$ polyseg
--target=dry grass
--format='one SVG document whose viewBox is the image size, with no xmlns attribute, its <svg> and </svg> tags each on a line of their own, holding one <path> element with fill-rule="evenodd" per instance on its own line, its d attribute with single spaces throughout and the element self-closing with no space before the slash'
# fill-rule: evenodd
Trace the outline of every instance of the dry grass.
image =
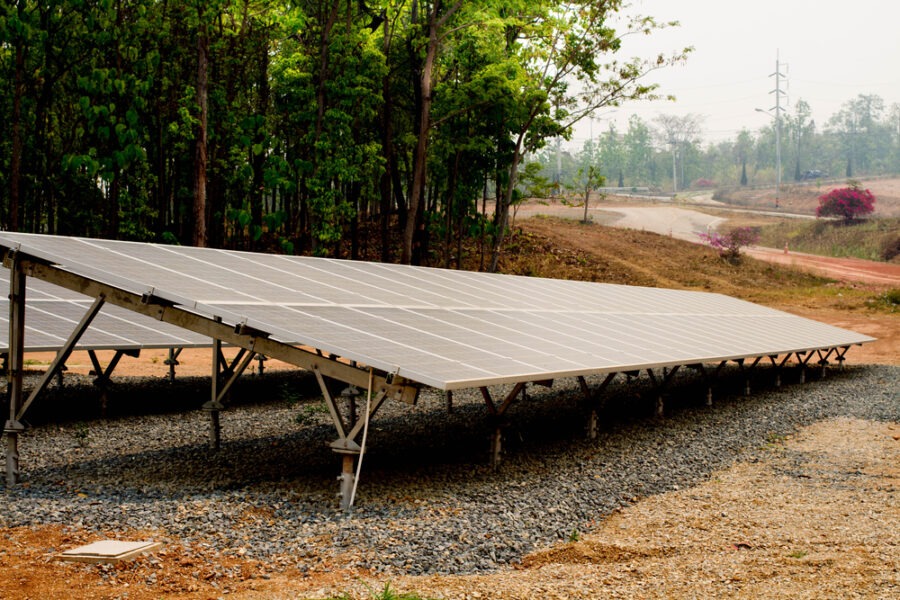
<svg viewBox="0 0 900 600">
<path fill-rule="evenodd" d="M 746 258 L 737 266 L 724 261 L 711 249 L 650 232 L 619 229 L 569 220 L 548 217 L 525 219 L 511 237 L 500 264 L 502 272 L 533 276 L 563 278 L 655 287 L 663 287 L 722 293 L 747 300 L 775 306 L 795 305 L 856 311 L 890 312 L 890 308 L 878 299 L 885 291 L 872 286 L 843 284 L 785 267 Z"/>
<path fill-rule="evenodd" d="M 784 221 L 777 224 L 763 226 L 760 230 L 760 245 L 769 247 L 780 248 L 786 243 L 793 249 L 797 251 L 826 256 L 845 257 L 853 257 L 876 261 L 893 259 L 900 263 L 900 255 L 888 256 L 888 250 L 897 246 L 900 241 L 900 218 L 866 220 L 847 225 L 839 221 Z"/>
</svg>

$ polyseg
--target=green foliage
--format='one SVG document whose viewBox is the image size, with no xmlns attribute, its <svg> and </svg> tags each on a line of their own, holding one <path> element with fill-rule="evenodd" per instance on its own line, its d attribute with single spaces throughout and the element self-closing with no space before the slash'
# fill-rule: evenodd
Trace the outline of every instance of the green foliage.
<svg viewBox="0 0 900 600">
<path fill-rule="evenodd" d="M 383 223 L 388 234 L 411 218 L 443 246 L 424 239 L 425 250 L 457 258 L 468 236 L 485 244 L 501 239 L 507 225 L 481 211 L 490 196 L 502 214 L 525 195 L 547 194 L 548 182 L 533 166 L 519 164 L 524 153 L 536 152 L 557 136 L 569 136 L 573 124 L 599 106 L 655 95 L 653 87 L 637 83 L 642 73 L 666 64 L 618 58 L 619 38 L 628 31 L 652 31 L 661 27 L 651 20 L 626 21 L 621 32 L 609 27 L 620 3 L 481 1 L 452 5 L 395 3 L 323 3 L 274 0 L 189 0 L 185 2 L 47 0 L 16 0 L 0 8 L 0 114 L 11 135 L 0 138 L 0 226 L 27 231 L 186 243 L 192 240 L 195 200 L 204 184 L 207 201 L 203 215 L 210 245 L 334 256 L 358 255 L 363 227 Z M 422 96 L 422 72 L 431 48 L 431 94 Z M 407 214 L 413 189 L 426 194 L 421 213 Z M 425 143 L 425 174 L 413 173 L 419 141 Z M 426 39 L 429 22 L 441 28 L 438 45 Z M 430 127 L 419 129 L 425 99 Z M 388 257 L 390 235 L 385 235 L 381 254 Z M 206 84 L 200 78 L 199 65 L 208 65 Z M 646 144 L 648 130 L 635 134 Z"/>
<path fill-rule="evenodd" d="M 868 301 L 869 307 L 883 309 L 890 313 L 900 312 L 900 288 L 892 288 L 878 295 L 874 298 Z"/>
<path fill-rule="evenodd" d="M 369 588 L 370 596 L 371 600 L 423 600 L 420 596 L 414 593 L 399 593 L 391 589 L 390 583 L 388 581 L 380 591 L 375 591 Z"/>
<path fill-rule="evenodd" d="M 295 423 L 302 426 L 308 426 L 318 423 L 321 417 L 328 414 L 328 409 L 324 402 L 302 405 L 298 410 L 294 418 Z M 287 400 L 290 406 L 297 401 L 290 398 Z"/>
</svg>

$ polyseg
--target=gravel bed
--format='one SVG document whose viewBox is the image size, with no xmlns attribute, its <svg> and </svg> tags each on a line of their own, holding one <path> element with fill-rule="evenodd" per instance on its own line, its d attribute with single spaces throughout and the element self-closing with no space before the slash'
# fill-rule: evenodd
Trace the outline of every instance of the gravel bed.
<svg viewBox="0 0 900 600">
<path fill-rule="evenodd" d="M 375 572 L 417 574 L 486 572 L 520 561 L 525 553 L 590 530 L 594 522 L 639 498 L 697 484 L 738 459 L 747 460 L 766 445 L 818 420 L 842 416 L 900 422 L 900 366 L 858 366 L 830 372 L 824 380 L 797 385 L 795 371 L 788 371 L 785 386 L 773 389 L 771 369 L 756 369 L 753 382 L 756 393 L 744 398 L 742 374 L 726 369 L 717 385 L 715 406 L 705 407 L 705 387 L 694 373 L 679 374 L 667 395 L 667 417 L 652 418 L 655 394 L 646 378 L 620 379 L 606 390 L 598 439 L 585 439 L 586 412 L 575 380 L 557 381 L 553 388 L 529 387 L 527 399 L 513 403 L 504 427 L 504 465 L 495 473 L 487 464 L 490 429 L 479 391 L 455 392 L 453 412 L 448 413 L 444 394 L 427 389 L 415 407 L 387 402 L 372 424 L 354 514 L 349 519 L 337 510 L 339 459 L 326 445 L 335 435 L 322 401 L 311 396 L 309 378 L 274 373 L 240 382 L 234 406 L 222 413 L 222 448 L 214 453 L 207 446 L 208 420 L 202 410 L 174 411 L 175 407 L 197 408 L 210 394 L 203 380 L 168 384 L 155 380 L 132 380 L 111 389 L 108 419 L 95 418 L 96 391 L 83 379 L 68 374 L 65 389 L 52 392 L 19 443 L 23 484 L 3 489 L 2 528 L 59 523 L 101 532 L 154 530 L 166 541 L 308 569 L 334 565 L 369 568 Z"/>
</svg>

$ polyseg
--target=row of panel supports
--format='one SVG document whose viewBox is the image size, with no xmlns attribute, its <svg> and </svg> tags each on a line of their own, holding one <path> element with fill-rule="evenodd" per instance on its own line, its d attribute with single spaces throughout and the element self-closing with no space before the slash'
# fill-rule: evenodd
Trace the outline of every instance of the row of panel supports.
<svg viewBox="0 0 900 600">
<path fill-rule="evenodd" d="M 795 356 L 799 370 L 799 383 L 805 383 L 807 371 L 813 358 L 818 359 L 815 363 L 820 370 L 820 376 L 824 378 L 832 356 L 842 370 L 848 346 L 808 352 L 788 353 L 779 360 L 779 355 L 768 355 L 748 359 L 742 358 L 734 360 L 743 376 L 743 395 L 751 395 L 751 373 L 767 357 L 775 371 L 774 387 L 782 386 L 782 371 L 789 360 Z M 528 384 L 521 382 L 514 385 L 498 406 L 486 387 L 480 388 L 487 409 L 490 427 L 489 458 L 491 466 L 495 469 L 499 468 L 502 457 L 502 443 L 506 412 L 517 397 L 526 397 Z M 599 432 L 600 414 L 604 406 L 603 393 L 620 373 L 630 382 L 641 374 L 637 371 L 608 373 L 596 389 L 591 389 L 583 375 L 577 377 L 587 411 L 586 436 L 590 439 L 597 439 Z M 665 394 L 682 365 L 676 365 L 655 370 L 645 369 L 655 395 L 654 414 L 657 419 L 665 416 Z M 711 366 L 699 363 L 684 366 L 699 372 L 706 386 L 704 402 L 707 406 L 712 406 L 714 385 L 719 375 L 729 361 L 722 361 Z M 452 392 L 447 392 L 447 411 L 452 412 Z M 549 387 L 553 381 L 540 381 L 535 383 Z"/>
</svg>

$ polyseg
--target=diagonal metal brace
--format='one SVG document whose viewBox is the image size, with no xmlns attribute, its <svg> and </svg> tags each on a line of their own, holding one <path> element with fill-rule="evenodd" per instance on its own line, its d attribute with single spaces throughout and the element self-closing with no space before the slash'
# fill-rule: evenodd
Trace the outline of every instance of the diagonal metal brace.
<svg viewBox="0 0 900 600">
<path fill-rule="evenodd" d="M 20 421 L 30 406 L 45 389 L 56 372 L 64 365 L 82 336 L 101 309 L 105 302 L 105 297 L 101 294 L 96 299 L 77 325 L 44 374 L 37 386 L 31 393 L 25 403 L 21 406 L 16 414 L 15 420 Z"/>
</svg>

